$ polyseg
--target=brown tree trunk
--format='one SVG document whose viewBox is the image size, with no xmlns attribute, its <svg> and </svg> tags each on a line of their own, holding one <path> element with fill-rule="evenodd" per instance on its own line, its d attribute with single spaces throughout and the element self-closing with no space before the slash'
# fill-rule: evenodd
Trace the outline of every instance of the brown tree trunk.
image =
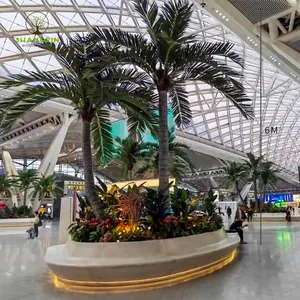
<svg viewBox="0 0 300 300">
<path fill-rule="evenodd" d="M 168 187 L 169 185 L 169 141 L 168 118 L 168 91 L 159 91 L 159 128 L 158 132 L 159 138 L 159 167 L 158 171 L 159 179 L 159 192 L 165 195 L 169 196 L 169 191 Z"/>
<path fill-rule="evenodd" d="M 84 169 L 84 176 L 86 193 L 92 207 L 94 213 L 97 218 L 101 218 L 101 209 L 102 209 L 100 200 L 97 193 L 94 181 L 93 164 L 91 144 L 91 122 L 87 120 L 83 120 L 82 146 L 83 161 Z"/>
<path fill-rule="evenodd" d="M 260 207 L 260 203 L 261 201 L 258 202 L 258 195 L 257 186 L 257 182 L 256 178 L 253 182 L 254 186 L 254 193 L 255 201 L 258 206 L 259 207 Z"/>
</svg>

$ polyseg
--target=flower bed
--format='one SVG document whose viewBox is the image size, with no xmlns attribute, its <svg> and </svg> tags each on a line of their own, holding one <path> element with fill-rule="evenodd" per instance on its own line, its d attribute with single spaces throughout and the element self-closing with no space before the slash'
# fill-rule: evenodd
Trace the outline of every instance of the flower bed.
<svg viewBox="0 0 300 300">
<path fill-rule="evenodd" d="M 119 189 L 114 185 L 109 192 L 105 186 L 101 181 L 101 188 L 98 187 L 100 200 L 105 208 L 102 220 L 95 219 L 87 198 L 79 197 L 80 208 L 79 217 L 69 228 L 69 232 L 72 240 L 79 242 L 120 242 L 141 241 L 172 238 L 187 236 L 208 232 L 212 232 L 221 229 L 223 225 L 222 218 L 214 213 L 215 209 L 214 202 L 215 197 L 211 191 L 206 198 L 202 199 L 193 198 L 188 191 L 175 188 L 174 193 L 170 196 L 172 200 L 170 204 L 168 198 L 160 195 L 154 190 L 135 185 L 127 187 L 127 190 Z M 201 208 L 206 213 L 196 213 L 196 208 Z"/>
</svg>

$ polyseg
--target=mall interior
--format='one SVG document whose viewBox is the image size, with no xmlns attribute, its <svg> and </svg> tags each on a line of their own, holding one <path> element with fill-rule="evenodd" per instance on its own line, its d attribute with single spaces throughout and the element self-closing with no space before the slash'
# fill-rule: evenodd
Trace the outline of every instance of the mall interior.
<svg viewBox="0 0 300 300">
<path fill-rule="evenodd" d="M 300 259 L 298 253 L 300 238 L 300 0 L 0 0 L 0 300 L 100 299 L 191 300 L 264 300 L 299 299 Z"/>
</svg>

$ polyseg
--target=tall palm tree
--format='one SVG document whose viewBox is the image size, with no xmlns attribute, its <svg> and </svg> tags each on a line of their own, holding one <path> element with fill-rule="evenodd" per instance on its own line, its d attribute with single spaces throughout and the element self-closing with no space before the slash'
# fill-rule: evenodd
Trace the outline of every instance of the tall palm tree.
<svg viewBox="0 0 300 300">
<path fill-rule="evenodd" d="M 277 180 L 276 174 L 278 173 L 278 169 L 277 171 L 274 167 L 274 163 L 270 162 L 262 162 L 261 165 L 261 172 L 260 172 L 263 188 L 263 196 L 261 200 L 262 203 L 266 202 L 265 201 L 266 192 L 266 188 L 268 184 L 274 184 Z"/>
<path fill-rule="evenodd" d="M 113 66 L 103 61 L 97 66 L 97 70 L 93 69 L 93 76 L 86 76 L 90 71 L 90 66 L 93 62 L 92 48 L 97 49 L 97 55 L 107 55 L 112 50 L 104 45 L 94 46 L 86 43 L 86 37 L 76 35 L 65 42 L 62 38 L 59 44 L 49 43 L 34 43 L 37 47 L 48 51 L 54 54 L 63 67 L 62 71 L 45 71 L 29 72 L 25 75 L 11 75 L 12 79 L 1 82 L 0 87 L 9 88 L 30 84 L 23 89 L 0 103 L 0 108 L 2 120 L 1 127 L 5 129 L 10 129 L 15 120 L 22 115 L 48 100 L 55 98 L 62 98 L 68 100 L 70 104 L 75 109 L 82 121 L 82 147 L 85 183 L 87 195 L 96 216 L 101 218 L 102 207 L 98 197 L 94 182 L 91 134 L 93 138 L 93 147 L 97 154 L 99 161 L 105 162 L 111 160 L 114 152 L 113 139 L 111 133 L 111 125 L 108 108 L 114 105 L 118 105 L 125 110 L 128 116 L 129 128 L 138 128 L 142 130 L 147 126 L 151 127 L 152 121 L 149 111 L 153 111 L 148 102 L 153 100 L 153 93 L 145 84 L 145 75 L 138 73 L 135 69 Z"/>
<path fill-rule="evenodd" d="M 248 160 L 247 161 L 246 160 L 244 164 L 246 171 L 247 171 L 249 180 L 253 182 L 254 192 L 255 202 L 258 203 L 258 192 L 257 181 L 259 180 L 261 173 L 260 166 L 263 158 L 261 157 L 254 157 L 256 156 L 252 153 L 247 153 Z"/>
<path fill-rule="evenodd" d="M 242 196 L 241 193 L 241 191 L 239 187 L 239 183 L 241 180 L 246 178 L 246 174 L 247 174 L 246 170 L 243 164 L 241 164 L 234 162 L 230 162 L 230 163 L 225 169 L 225 170 L 227 174 L 227 179 L 229 184 L 233 185 L 242 203 L 245 203 L 245 201 Z"/>
<path fill-rule="evenodd" d="M 159 128 L 159 190 L 168 195 L 169 176 L 168 125 L 167 118 L 168 104 L 170 100 L 176 126 L 189 126 L 192 118 L 192 113 L 189 105 L 188 94 L 184 83 L 195 81 L 204 82 L 217 89 L 238 108 L 244 117 L 249 118 L 253 117 L 253 110 L 251 104 L 252 100 L 246 96 L 244 87 L 241 83 L 242 73 L 226 65 L 225 61 L 230 60 L 243 68 L 243 60 L 232 49 L 234 45 L 228 42 L 224 43 L 216 43 L 200 42 L 197 34 L 189 32 L 189 25 L 192 14 L 196 7 L 187 0 L 166 0 L 159 8 L 157 3 L 147 0 L 132 0 L 135 11 L 146 25 L 147 35 L 136 33 L 129 33 L 120 29 L 96 27 L 89 37 L 91 42 L 107 43 L 113 47 L 113 54 L 107 55 L 107 60 L 116 64 L 133 65 L 144 72 L 147 77 L 147 81 L 151 83 L 158 94 Z M 221 62 L 220 57 L 226 58 Z"/>
<path fill-rule="evenodd" d="M 184 174 L 193 172 L 194 168 L 193 164 L 189 157 L 186 151 L 190 148 L 185 144 L 175 142 L 175 134 L 169 134 L 168 152 L 170 153 L 168 167 L 171 175 L 178 180 L 184 176 Z M 138 161 L 138 167 L 137 174 L 143 174 L 150 173 L 155 177 L 159 176 L 159 155 L 160 155 L 158 143 L 146 143 L 144 146 L 144 151 L 141 151 L 141 157 Z"/>
<path fill-rule="evenodd" d="M 20 191 L 24 193 L 23 196 L 23 205 L 26 206 L 27 204 L 27 200 L 28 192 L 29 188 L 35 186 L 39 179 L 37 175 L 36 170 L 32 169 L 25 169 L 21 171 L 20 171 L 16 179 L 16 184 L 20 190 Z"/>
</svg>

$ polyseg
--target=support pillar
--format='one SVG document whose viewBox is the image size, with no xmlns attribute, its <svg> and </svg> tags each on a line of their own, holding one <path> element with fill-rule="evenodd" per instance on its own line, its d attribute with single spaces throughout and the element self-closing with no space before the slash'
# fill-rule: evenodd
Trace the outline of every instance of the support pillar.
<svg viewBox="0 0 300 300">
<path fill-rule="evenodd" d="M 3 151 L 2 154 L 2 160 L 5 172 L 9 178 L 11 178 L 15 179 L 18 175 L 17 169 L 16 168 L 11 157 L 10 153 L 7 151 Z M 12 203 L 12 207 L 14 204 L 18 207 L 17 194 L 14 190 L 15 193 L 12 193 L 11 197 Z"/>
<path fill-rule="evenodd" d="M 57 163 L 58 157 L 61 151 L 66 135 L 71 124 L 76 118 L 76 116 L 71 116 L 70 117 L 68 113 L 62 113 L 62 124 L 46 153 L 37 171 L 38 176 L 44 175 L 45 177 L 52 175 L 54 171 L 54 169 Z M 38 196 L 34 201 L 33 207 L 35 211 L 39 206 Z M 29 194 L 33 194 L 33 190 L 32 188 L 30 192 L 29 190 Z"/>
<path fill-rule="evenodd" d="M 47 152 L 44 157 L 38 170 L 37 169 L 38 174 L 41 174 L 47 177 L 48 176 L 53 174 L 55 166 L 56 166 L 58 158 L 59 155 L 67 133 L 70 125 L 75 120 L 76 116 L 73 116 L 69 117 L 68 113 L 63 113 L 62 116 L 63 123 L 52 142 Z"/>
<path fill-rule="evenodd" d="M 250 182 L 246 184 L 243 188 L 241 192 L 241 195 L 243 199 L 244 200 L 249 192 L 253 183 L 254 182 Z"/>
</svg>

